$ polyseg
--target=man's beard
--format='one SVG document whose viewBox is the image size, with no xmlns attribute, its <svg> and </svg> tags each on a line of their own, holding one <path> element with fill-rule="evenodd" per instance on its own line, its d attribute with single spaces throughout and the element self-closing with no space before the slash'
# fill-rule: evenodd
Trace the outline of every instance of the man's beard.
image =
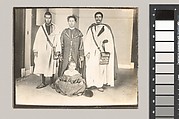
<svg viewBox="0 0 179 119">
<path fill-rule="evenodd" d="M 49 26 L 51 25 L 51 21 L 49 22 L 45 22 L 46 25 Z"/>
<path fill-rule="evenodd" d="M 103 21 L 101 20 L 96 20 L 96 23 L 99 24 Z"/>
<path fill-rule="evenodd" d="M 101 20 L 100 22 L 96 22 L 97 24 L 101 24 Z"/>
</svg>

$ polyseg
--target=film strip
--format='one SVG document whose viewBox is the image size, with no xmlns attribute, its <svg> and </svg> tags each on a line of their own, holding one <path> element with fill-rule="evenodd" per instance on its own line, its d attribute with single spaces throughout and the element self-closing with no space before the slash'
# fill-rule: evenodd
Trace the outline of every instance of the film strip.
<svg viewBox="0 0 179 119">
<path fill-rule="evenodd" d="M 149 104 L 150 108 L 149 110 L 150 115 L 150 119 L 179 119 L 179 5 L 150 5 L 150 75 L 149 79 L 150 81 Z"/>
</svg>

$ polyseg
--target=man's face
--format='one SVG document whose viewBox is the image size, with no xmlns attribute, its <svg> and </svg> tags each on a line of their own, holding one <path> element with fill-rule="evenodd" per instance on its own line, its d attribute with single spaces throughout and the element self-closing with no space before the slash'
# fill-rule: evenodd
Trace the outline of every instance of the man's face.
<svg viewBox="0 0 179 119">
<path fill-rule="evenodd" d="M 51 24 L 52 19 L 51 16 L 52 15 L 45 15 L 44 19 L 45 17 L 45 22 L 47 25 Z"/>
<path fill-rule="evenodd" d="M 71 17 L 70 19 L 69 17 L 68 23 L 70 28 L 73 28 L 74 27 L 76 22 L 75 23 L 75 19 Z"/>
<path fill-rule="evenodd" d="M 102 22 L 102 18 L 103 19 L 101 14 L 97 14 L 95 17 L 96 23 L 98 24 Z"/>
</svg>

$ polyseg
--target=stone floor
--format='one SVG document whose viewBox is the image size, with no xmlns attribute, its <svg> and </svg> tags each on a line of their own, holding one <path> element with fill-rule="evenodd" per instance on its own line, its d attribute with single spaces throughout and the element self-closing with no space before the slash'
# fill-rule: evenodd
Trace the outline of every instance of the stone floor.
<svg viewBox="0 0 179 119">
<path fill-rule="evenodd" d="M 15 104 L 16 106 L 21 105 L 25 106 L 29 105 L 38 106 L 56 107 L 71 106 L 100 106 L 115 106 L 131 108 L 137 107 L 138 101 L 138 89 L 137 70 L 135 69 L 119 69 L 118 77 L 115 81 L 115 85 L 113 88 L 109 87 L 104 90 L 104 92 L 100 92 L 97 90 L 92 90 L 94 94 L 93 97 L 77 96 L 70 97 L 64 96 L 58 93 L 49 86 L 46 87 L 42 89 L 36 89 L 36 86 L 41 83 L 40 77 L 33 74 L 30 75 L 26 77 L 17 79 L 15 83 L 15 89 L 14 94 Z"/>
</svg>

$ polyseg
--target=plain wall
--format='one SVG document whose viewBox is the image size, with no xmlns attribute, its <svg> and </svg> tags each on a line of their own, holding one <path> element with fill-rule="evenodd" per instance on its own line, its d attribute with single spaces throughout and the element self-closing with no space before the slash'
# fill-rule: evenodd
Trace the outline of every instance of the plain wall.
<svg viewBox="0 0 179 119">
<path fill-rule="evenodd" d="M 57 27 L 60 34 L 61 34 L 62 31 L 66 28 L 68 28 L 68 24 L 67 19 L 68 16 L 73 14 L 73 9 L 69 8 L 67 8 L 69 9 L 65 8 L 60 9 L 52 8 L 48 10 L 53 14 L 53 21 Z"/>
<path fill-rule="evenodd" d="M 26 21 L 25 25 L 26 23 L 25 32 L 25 69 L 28 70 L 26 73 L 27 76 L 30 72 L 29 72 L 31 64 L 31 48 L 32 50 L 31 45 L 31 39 L 32 41 L 31 36 L 32 34 L 31 33 L 32 29 L 31 31 L 32 27 L 31 29 L 32 25 L 32 9 L 26 9 L 26 19 L 25 23 Z"/>
</svg>

